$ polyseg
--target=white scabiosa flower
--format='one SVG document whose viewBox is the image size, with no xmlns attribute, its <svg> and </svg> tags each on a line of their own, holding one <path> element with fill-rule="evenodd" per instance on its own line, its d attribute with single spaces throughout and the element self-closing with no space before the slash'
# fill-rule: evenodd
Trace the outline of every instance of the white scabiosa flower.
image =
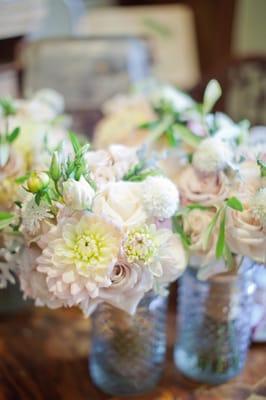
<svg viewBox="0 0 266 400">
<path fill-rule="evenodd" d="M 161 176 L 149 176 L 143 183 L 143 201 L 144 207 L 148 215 L 161 219 L 166 219 L 172 217 L 178 208 L 179 202 L 179 193 L 176 187 L 168 178 Z"/>
<path fill-rule="evenodd" d="M 63 198 L 66 205 L 70 207 L 74 210 L 80 210 L 91 209 L 92 203 L 95 193 L 94 189 L 91 186 L 85 179 L 84 177 L 81 177 L 79 181 L 73 180 L 75 179 L 70 179 L 63 184 Z"/>
<path fill-rule="evenodd" d="M 227 165 L 231 163 L 233 158 L 233 154 L 232 150 L 228 144 L 218 138 L 212 137 L 213 138 L 208 138 L 202 141 L 195 152 L 193 156 L 193 161 L 192 161 L 194 168 L 200 172 L 205 173 L 216 173 L 224 169 Z"/>
<path fill-rule="evenodd" d="M 35 201 L 35 200 L 32 196 L 29 200 L 24 203 L 21 210 L 22 224 L 23 229 L 27 234 L 32 235 L 37 235 L 41 227 L 42 222 L 48 219 L 52 219 L 53 215 L 50 213 L 50 209 L 48 204 L 42 201 L 38 206 Z"/>
<path fill-rule="evenodd" d="M 251 207 L 252 213 L 256 219 L 257 218 L 260 221 L 265 228 L 266 228 L 266 187 L 262 187 L 264 188 L 259 189 L 252 199 L 251 203 Z"/>
</svg>

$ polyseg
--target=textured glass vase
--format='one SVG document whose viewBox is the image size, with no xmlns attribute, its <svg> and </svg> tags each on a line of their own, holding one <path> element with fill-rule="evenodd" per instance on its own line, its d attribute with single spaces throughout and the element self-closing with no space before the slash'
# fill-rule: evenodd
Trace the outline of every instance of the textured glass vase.
<svg viewBox="0 0 266 400">
<path fill-rule="evenodd" d="M 237 275 L 221 274 L 211 278 L 207 281 L 201 281 L 197 279 L 197 273 L 196 269 L 188 268 L 181 280 L 179 292 L 178 331 L 174 357 L 177 368 L 188 377 L 201 382 L 212 384 L 218 384 L 227 381 L 240 373 L 245 364 L 251 333 L 251 313 L 255 286 L 253 280 L 253 265 L 251 261 L 245 258 Z"/>
<path fill-rule="evenodd" d="M 166 323 L 167 297 L 160 296 L 150 292 L 142 299 L 134 316 L 132 316 L 123 311 L 106 304 L 100 305 L 93 315 L 93 321 L 91 351 L 89 363 L 91 376 L 95 384 L 103 391 L 111 395 L 126 396 L 148 392 L 156 385 L 161 375 L 165 358 L 166 346 Z"/>
</svg>

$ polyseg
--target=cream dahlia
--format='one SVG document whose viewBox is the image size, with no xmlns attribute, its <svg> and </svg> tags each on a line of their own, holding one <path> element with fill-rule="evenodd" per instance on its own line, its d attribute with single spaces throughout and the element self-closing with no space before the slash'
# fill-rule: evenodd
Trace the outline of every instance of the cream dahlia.
<svg viewBox="0 0 266 400">
<path fill-rule="evenodd" d="M 88 297 L 94 297 L 98 295 L 98 291 L 100 287 L 111 286 L 110 275 L 113 267 L 117 261 L 121 242 L 121 232 L 116 226 L 105 219 L 96 215 L 84 212 L 74 214 L 71 218 L 63 218 L 59 221 L 57 226 L 53 227 L 45 236 L 42 241 L 43 245 L 42 255 L 37 260 L 37 270 L 45 274 L 49 290 L 57 297 L 67 302 L 68 305 L 77 304 Z"/>
</svg>

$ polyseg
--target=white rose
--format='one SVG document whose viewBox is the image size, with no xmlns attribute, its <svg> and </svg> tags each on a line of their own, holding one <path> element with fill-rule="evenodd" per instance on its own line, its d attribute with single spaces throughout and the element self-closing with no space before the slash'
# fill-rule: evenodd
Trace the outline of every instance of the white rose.
<svg viewBox="0 0 266 400">
<path fill-rule="evenodd" d="M 144 207 L 148 215 L 161 219 L 167 219 L 173 216 L 176 211 L 177 211 L 179 203 L 179 195 L 178 191 L 176 187 L 168 178 L 161 176 L 150 176 L 142 182 L 143 190 L 142 189 Z"/>
<path fill-rule="evenodd" d="M 79 181 L 73 180 L 75 179 L 70 179 L 63 183 L 63 197 L 65 204 L 75 210 L 83 210 L 91 208 L 93 199 L 95 195 L 95 192 L 88 182 L 86 181 L 84 177 L 81 177 Z"/>
<path fill-rule="evenodd" d="M 142 186 L 140 183 L 121 181 L 108 184 L 103 192 L 94 198 L 93 211 L 99 214 L 105 215 L 116 223 L 122 226 L 127 227 L 144 223 L 146 219 L 146 214 L 143 207 L 142 200 Z"/>
<path fill-rule="evenodd" d="M 228 197 L 229 193 L 229 183 L 228 179 L 224 173 L 222 172 L 216 175 L 205 175 L 197 173 L 192 166 L 187 166 L 181 173 L 178 178 L 178 187 L 181 195 L 182 203 L 185 205 L 191 203 L 199 203 L 206 206 L 210 206 L 219 204 L 224 201 L 224 199 Z"/>
</svg>

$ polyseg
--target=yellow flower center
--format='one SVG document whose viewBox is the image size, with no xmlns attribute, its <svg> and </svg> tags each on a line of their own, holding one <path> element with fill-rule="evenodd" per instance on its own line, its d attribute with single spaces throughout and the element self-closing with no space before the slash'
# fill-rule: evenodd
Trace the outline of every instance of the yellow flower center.
<svg viewBox="0 0 266 400">
<path fill-rule="evenodd" d="M 79 260 L 85 262 L 89 265 L 93 265 L 99 261 L 103 255 L 103 249 L 105 246 L 105 242 L 102 236 L 95 232 L 85 232 L 76 238 L 76 242 L 73 249 L 76 257 Z"/>
<path fill-rule="evenodd" d="M 158 245 L 156 242 L 155 238 L 148 226 L 143 227 L 134 229 L 130 231 L 128 235 L 124 244 L 124 250 L 127 258 L 130 263 L 136 262 L 136 263 L 140 262 L 146 265 L 150 264 L 156 256 L 158 251 Z"/>
</svg>

